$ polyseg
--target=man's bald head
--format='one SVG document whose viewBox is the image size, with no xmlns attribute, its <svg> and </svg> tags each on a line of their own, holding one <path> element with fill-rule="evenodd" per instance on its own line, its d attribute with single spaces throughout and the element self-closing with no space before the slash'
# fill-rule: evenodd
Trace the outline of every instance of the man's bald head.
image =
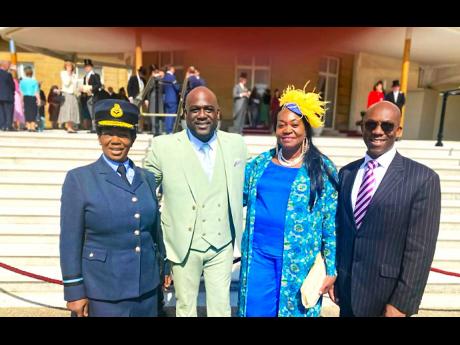
<svg viewBox="0 0 460 345">
<path fill-rule="evenodd" d="M 371 106 L 367 111 L 363 119 L 362 129 L 363 135 L 363 139 L 368 149 L 368 155 L 375 159 L 392 149 L 397 138 L 400 137 L 402 129 L 401 126 L 401 110 L 394 104 L 387 101 L 381 101 Z"/>
<path fill-rule="evenodd" d="M 191 90 L 188 94 L 186 98 L 186 108 L 188 108 L 190 103 L 190 100 L 198 96 L 198 94 L 203 93 L 207 97 L 214 102 L 215 105 L 218 109 L 218 104 L 216 94 L 208 88 L 204 86 L 200 86 Z"/>
<path fill-rule="evenodd" d="M 395 119 L 396 120 L 399 126 L 401 119 L 401 112 L 398 106 L 397 107 L 394 103 L 387 101 L 382 101 L 375 103 L 371 106 L 371 108 L 370 106 L 366 112 L 366 116 L 371 113 L 374 112 L 388 111 L 394 113 Z"/>
<path fill-rule="evenodd" d="M 0 60 L 0 68 L 4 70 L 8 70 L 10 66 L 10 61 L 4 60 Z"/>
<path fill-rule="evenodd" d="M 193 135 L 202 141 L 205 142 L 212 138 L 220 120 L 220 110 L 218 104 L 216 95 L 211 90 L 203 86 L 193 88 L 186 97 L 186 102 L 185 117 L 188 129 L 192 132 Z"/>
</svg>

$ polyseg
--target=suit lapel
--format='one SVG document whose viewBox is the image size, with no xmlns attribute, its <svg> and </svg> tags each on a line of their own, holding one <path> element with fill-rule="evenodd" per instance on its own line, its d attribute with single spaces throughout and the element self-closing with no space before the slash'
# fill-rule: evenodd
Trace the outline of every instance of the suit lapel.
<svg viewBox="0 0 460 345">
<path fill-rule="evenodd" d="M 187 136 L 186 130 L 183 130 L 177 138 L 179 142 L 180 159 L 181 167 L 185 176 L 185 178 L 190 189 L 196 203 L 198 199 L 198 189 L 194 182 L 196 179 L 196 172 L 199 172 L 202 167 L 201 167 L 191 144 Z"/>
<path fill-rule="evenodd" d="M 222 159 L 224 163 L 224 170 L 227 183 L 227 191 L 230 199 L 231 199 L 232 187 L 232 178 L 231 174 L 233 166 L 233 164 L 231 160 L 232 154 L 231 149 L 231 145 L 227 144 L 226 138 L 219 135 L 219 130 L 217 133 L 217 138 L 219 146 L 220 151 L 222 155 Z"/>
<path fill-rule="evenodd" d="M 344 178 L 343 184 L 344 188 L 343 192 L 345 196 L 345 211 L 347 215 L 351 218 L 351 222 L 353 225 L 353 230 L 355 234 L 357 230 L 354 215 L 352 204 L 352 192 L 354 184 L 358 171 L 360 167 L 364 161 L 364 158 L 357 162 L 355 166 Z"/>
<path fill-rule="evenodd" d="M 103 157 L 101 156 L 98 161 L 98 163 L 97 168 L 99 173 L 105 175 L 105 180 L 109 183 L 128 192 L 133 193 L 132 188 L 126 184 L 118 174 L 105 162 Z"/>
<path fill-rule="evenodd" d="M 369 218 L 376 207 L 375 206 L 384 201 L 395 189 L 402 180 L 403 180 L 404 176 L 402 172 L 404 171 L 403 166 L 403 161 L 402 156 L 397 152 L 394 158 L 384 176 L 379 186 L 375 192 L 368 207 L 366 214 L 363 220 L 363 224 L 361 225 L 361 229 L 364 229 L 364 224 L 367 218 Z"/>
<path fill-rule="evenodd" d="M 136 167 L 133 163 L 133 167 L 135 171 L 135 173 L 132 185 L 131 186 L 132 191 L 135 192 L 143 183 L 143 179 L 141 173 L 142 175 L 141 168 Z"/>
</svg>

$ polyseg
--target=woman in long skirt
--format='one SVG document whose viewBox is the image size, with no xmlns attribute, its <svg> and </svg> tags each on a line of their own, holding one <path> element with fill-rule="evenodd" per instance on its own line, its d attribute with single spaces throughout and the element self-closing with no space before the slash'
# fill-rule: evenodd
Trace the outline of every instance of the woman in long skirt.
<svg viewBox="0 0 460 345">
<path fill-rule="evenodd" d="M 58 123 L 65 123 L 65 127 L 68 133 L 77 133 L 74 129 L 74 124 L 80 124 L 80 118 L 78 102 L 75 94 L 76 90 L 77 78 L 75 72 L 75 67 L 71 61 L 65 61 L 64 65 L 64 69 L 61 73 L 61 79 L 62 85 L 61 90 L 63 95 L 65 99 L 62 105 L 60 106 Z"/>
</svg>

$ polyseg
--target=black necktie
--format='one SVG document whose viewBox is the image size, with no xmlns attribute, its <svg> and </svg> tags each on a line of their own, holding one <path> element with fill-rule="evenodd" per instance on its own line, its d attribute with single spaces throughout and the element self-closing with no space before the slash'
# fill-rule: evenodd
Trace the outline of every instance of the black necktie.
<svg viewBox="0 0 460 345">
<path fill-rule="evenodd" d="M 131 185 L 128 180 L 126 174 L 126 169 L 124 165 L 125 164 L 120 164 L 118 167 L 117 171 L 121 176 L 121 177 L 129 186 Z"/>
</svg>

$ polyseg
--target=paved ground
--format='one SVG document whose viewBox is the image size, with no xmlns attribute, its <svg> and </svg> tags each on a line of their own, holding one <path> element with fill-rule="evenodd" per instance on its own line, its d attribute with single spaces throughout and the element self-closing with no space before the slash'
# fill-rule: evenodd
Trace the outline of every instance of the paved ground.
<svg viewBox="0 0 460 345">
<path fill-rule="evenodd" d="M 67 317 L 71 314 L 67 311 L 46 308 L 0 308 L 0 317 Z M 421 317 L 460 317 L 460 311 L 439 311 L 421 310 L 418 316 Z M 329 317 L 334 317 L 338 316 L 336 308 L 323 308 L 322 316 Z M 166 316 L 170 317 L 174 317 L 175 311 L 174 307 L 166 308 Z M 198 307 L 198 316 L 206 316 L 206 311 L 204 307 Z M 234 307 L 231 314 L 235 314 L 235 309 Z"/>
</svg>

